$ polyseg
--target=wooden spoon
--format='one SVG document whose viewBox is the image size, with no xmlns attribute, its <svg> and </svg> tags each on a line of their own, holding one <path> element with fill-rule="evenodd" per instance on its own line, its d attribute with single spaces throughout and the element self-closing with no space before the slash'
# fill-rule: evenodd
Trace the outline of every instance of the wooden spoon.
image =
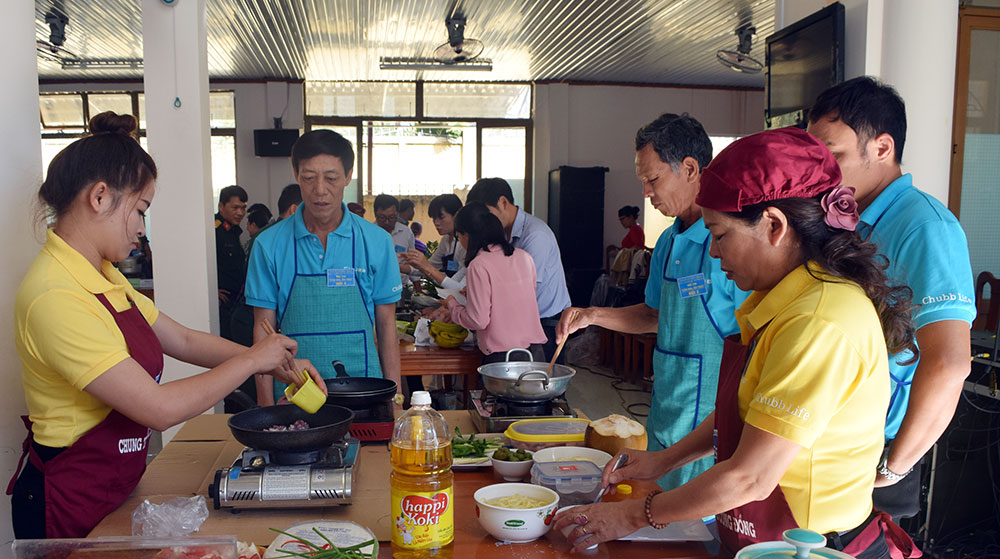
<svg viewBox="0 0 1000 559">
<path fill-rule="evenodd" d="M 549 364 L 546 371 L 546 375 L 549 376 L 554 368 L 555 363 L 561 352 L 563 347 L 568 339 L 568 334 L 558 345 L 550 363 Z M 573 317 L 575 320 L 576 316 Z M 569 321 L 572 322 L 572 320 Z"/>
</svg>

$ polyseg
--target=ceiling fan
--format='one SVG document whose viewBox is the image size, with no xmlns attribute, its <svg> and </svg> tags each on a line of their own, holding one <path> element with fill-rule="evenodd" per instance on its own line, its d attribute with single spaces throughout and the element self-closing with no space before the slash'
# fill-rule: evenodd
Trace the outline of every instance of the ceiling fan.
<svg viewBox="0 0 1000 559">
<path fill-rule="evenodd" d="M 758 73 L 763 69 L 763 64 L 755 58 L 750 55 L 752 47 L 752 39 L 756 32 L 755 26 L 747 24 L 742 26 L 735 31 L 738 38 L 738 45 L 736 50 L 722 49 L 717 51 L 716 56 L 719 62 L 734 71 L 753 74 Z"/>
</svg>

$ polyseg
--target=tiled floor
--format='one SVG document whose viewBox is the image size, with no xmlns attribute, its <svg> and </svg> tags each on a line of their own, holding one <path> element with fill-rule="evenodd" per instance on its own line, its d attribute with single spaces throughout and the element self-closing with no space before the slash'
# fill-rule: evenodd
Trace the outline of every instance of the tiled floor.
<svg viewBox="0 0 1000 559">
<path fill-rule="evenodd" d="M 591 419 L 598 419 L 614 413 L 633 417 L 638 421 L 645 425 L 650 399 L 650 392 L 642 391 L 641 387 L 622 382 L 616 384 L 612 369 L 595 366 L 586 367 L 569 363 L 577 372 L 567 390 L 566 397 L 570 405 L 579 409 Z M 632 405 L 630 414 L 626 406 L 634 403 L 643 403 L 647 405 Z M 613 384 L 617 385 L 619 389 L 615 389 Z"/>
</svg>

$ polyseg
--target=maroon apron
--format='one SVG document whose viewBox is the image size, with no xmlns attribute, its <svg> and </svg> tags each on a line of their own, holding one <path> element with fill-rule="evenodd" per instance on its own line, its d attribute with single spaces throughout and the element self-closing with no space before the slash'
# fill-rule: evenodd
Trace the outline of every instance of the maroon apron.
<svg viewBox="0 0 1000 559">
<path fill-rule="evenodd" d="M 18 472 L 26 454 L 31 464 L 44 474 L 46 537 L 51 538 L 84 538 L 101 520 L 124 502 L 138 483 L 145 470 L 150 429 L 112 409 L 108 416 L 69 447 L 47 462 L 43 462 L 34 449 L 30 420 L 23 418 L 28 431 Z M 134 305 L 122 312 L 117 312 L 102 293 L 95 295 L 112 315 L 125 339 L 130 354 L 158 383 L 163 369 L 162 346 L 149 324 Z M 6 492 L 10 496 L 17 476 L 16 472 Z"/>
<path fill-rule="evenodd" d="M 779 485 L 763 500 L 750 502 L 723 513 L 717 515 L 717 525 L 722 547 L 722 554 L 730 557 L 747 545 L 769 541 L 781 541 L 784 530 L 799 528 Z M 719 378 L 715 412 L 715 443 L 716 463 L 729 459 L 734 453 L 740 441 L 744 424 L 739 414 L 738 397 L 739 385 L 762 327 L 755 334 L 749 347 L 741 343 L 739 335 L 730 336 L 725 339 Z M 884 533 L 892 559 L 919 558 L 923 554 L 904 531 L 892 522 L 890 517 L 881 511 L 875 511 L 873 517 L 857 536 L 843 548 L 842 552 L 855 556 L 867 549 Z"/>
</svg>

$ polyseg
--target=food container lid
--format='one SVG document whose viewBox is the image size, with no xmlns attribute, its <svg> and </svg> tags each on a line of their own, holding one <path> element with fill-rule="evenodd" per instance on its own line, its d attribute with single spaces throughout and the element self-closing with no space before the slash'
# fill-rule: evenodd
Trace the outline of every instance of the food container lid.
<svg viewBox="0 0 1000 559">
<path fill-rule="evenodd" d="M 601 480 L 603 471 L 591 461 L 575 461 L 552 462 L 536 463 L 533 467 L 533 472 L 537 472 L 537 476 L 539 481 L 549 485 L 562 482 Z"/>
<path fill-rule="evenodd" d="M 584 442 L 585 432 L 590 421 L 586 419 L 574 418 L 547 418 L 545 419 L 533 419 L 516 421 L 509 426 L 504 434 L 509 439 L 524 442 L 535 443 Z"/>
<path fill-rule="evenodd" d="M 796 528 L 783 532 L 783 542 L 762 542 L 745 547 L 738 552 L 735 559 L 852 559 L 851 556 L 839 551 L 824 547 L 826 540 L 825 536 L 807 529 Z"/>
</svg>

